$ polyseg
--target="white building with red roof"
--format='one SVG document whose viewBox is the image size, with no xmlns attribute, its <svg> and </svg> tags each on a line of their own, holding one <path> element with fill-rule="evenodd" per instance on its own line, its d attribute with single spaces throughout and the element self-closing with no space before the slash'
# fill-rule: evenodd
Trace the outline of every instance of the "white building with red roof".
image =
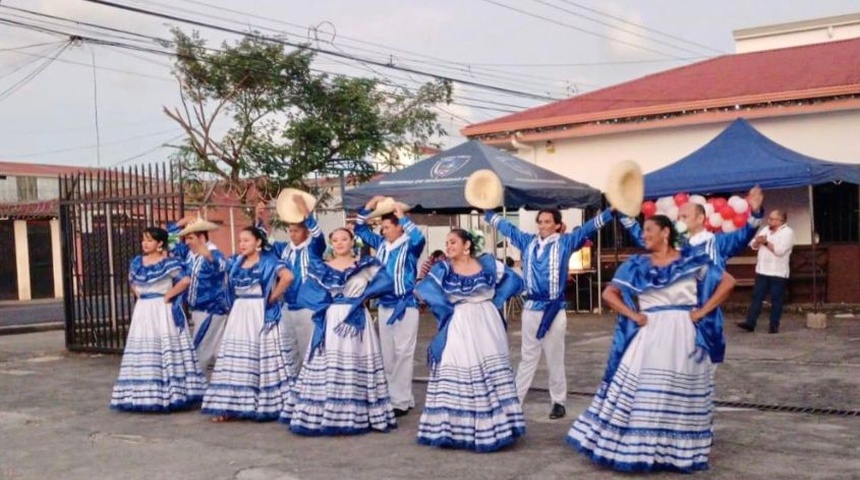
<svg viewBox="0 0 860 480">
<path fill-rule="evenodd" d="M 63 293 L 59 222 L 58 217 L 59 176 L 85 170 L 80 167 L 9 162 L 0 162 L 0 250 L 5 256 L 0 265 L 0 278 L 5 279 L 0 284 L 0 300 L 25 300 L 62 297 Z"/>
<path fill-rule="evenodd" d="M 646 173 L 670 165 L 710 141 L 737 118 L 745 118 L 761 133 L 789 149 L 824 160 L 860 165 L 860 142 L 856 141 L 860 126 L 860 14 L 855 14 L 738 30 L 734 32 L 737 52 L 665 71 L 463 128 L 462 135 L 516 151 L 520 157 L 603 190 L 612 164 L 625 159 L 635 159 Z M 835 211 L 833 205 L 816 204 L 816 219 L 822 214 L 836 222 L 826 233 L 817 227 L 822 243 L 852 245 L 851 260 L 857 263 L 852 282 L 860 285 L 860 258 L 857 185 L 827 185 L 816 188 L 816 195 L 853 199 Z M 766 191 L 766 207 L 786 209 L 798 244 L 811 244 L 808 190 L 802 188 Z"/>
</svg>

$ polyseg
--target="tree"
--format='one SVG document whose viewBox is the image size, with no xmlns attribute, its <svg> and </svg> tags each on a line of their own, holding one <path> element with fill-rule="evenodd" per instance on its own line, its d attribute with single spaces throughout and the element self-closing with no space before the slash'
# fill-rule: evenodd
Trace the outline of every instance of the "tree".
<svg viewBox="0 0 860 480">
<path fill-rule="evenodd" d="M 209 49 L 197 32 L 188 35 L 174 28 L 174 45 L 177 56 L 173 71 L 180 84 L 181 107 L 164 107 L 164 112 L 181 126 L 187 135 L 186 142 L 177 153 L 185 177 L 192 185 L 217 181 L 222 187 L 235 192 L 246 206 L 274 196 L 284 187 L 302 185 L 310 174 L 332 174 L 347 166 L 352 179 L 363 180 L 375 173 L 374 167 L 363 159 L 382 156 L 387 164 L 396 164 L 399 150 L 427 145 L 434 137 L 445 134 L 431 108 L 438 103 L 450 103 L 452 91 L 449 82 L 430 82 L 412 91 L 384 86 L 376 79 L 326 75 L 312 71 L 313 52 L 302 48 L 290 51 L 277 41 L 250 34 L 233 44 L 223 43 L 220 50 Z"/>
</svg>

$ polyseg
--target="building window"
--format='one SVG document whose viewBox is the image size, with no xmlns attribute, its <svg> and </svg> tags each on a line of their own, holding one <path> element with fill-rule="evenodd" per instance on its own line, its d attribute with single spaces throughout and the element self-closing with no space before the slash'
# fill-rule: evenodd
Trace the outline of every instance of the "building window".
<svg viewBox="0 0 860 480">
<path fill-rule="evenodd" d="M 858 225 L 858 217 L 860 217 L 860 193 L 858 185 L 843 182 L 839 184 L 830 183 L 813 187 L 814 215 L 815 229 L 818 234 L 820 243 L 857 243 L 860 239 L 860 225 Z"/>
<path fill-rule="evenodd" d="M 20 176 L 16 178 L 17 184 L 17 195 L 18 201 L 23 202 L 34 201 L 38 200 L 37 178 L 35 177 Z"/>
</svg>

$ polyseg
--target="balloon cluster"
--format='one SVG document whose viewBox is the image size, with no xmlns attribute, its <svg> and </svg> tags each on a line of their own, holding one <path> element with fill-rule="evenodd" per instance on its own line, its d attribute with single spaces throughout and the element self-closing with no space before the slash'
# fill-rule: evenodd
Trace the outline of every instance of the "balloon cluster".
<svg viewBox="0 0 860 480">
<path fill-rule="evenodd" d="M 705 210 L 706 216 L 704 224 L 706 229 L 713 232 L 732 232 L 744 226 L 748 220 L 750 213 L 749 202 L 745 198 L 735 195 L 728 198 L 716 197 L 706 198 L 700 195 L 689 195 L 685 193 L 678 193 L 673 196 L 662 197 L 654 201 L 645 201 L 642 205 L 642 213 L 646 219 L 656 214 L 663 214 L 673 221 L 677 220 L 680 207 L 689 202 L 701 204 Z"/>
</svg>

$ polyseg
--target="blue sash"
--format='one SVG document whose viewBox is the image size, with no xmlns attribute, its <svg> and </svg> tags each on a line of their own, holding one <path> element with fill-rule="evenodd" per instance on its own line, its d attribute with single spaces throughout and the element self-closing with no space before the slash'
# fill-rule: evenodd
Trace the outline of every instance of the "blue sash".
<svg viewBox="0 0 860 480">
<path fill-rule="evenodd" d="M 563 307 L 566 302 L 561 298 L 551 299 L 548 297 L 533 295 L 528 295 L 527 299 L 542 302 L 547 302 L 547 304 L 543 311 L 536 337 L 539 340 L 544 338 L 546 334 L 550 329 L 554 320 Z"/>
</svg>

